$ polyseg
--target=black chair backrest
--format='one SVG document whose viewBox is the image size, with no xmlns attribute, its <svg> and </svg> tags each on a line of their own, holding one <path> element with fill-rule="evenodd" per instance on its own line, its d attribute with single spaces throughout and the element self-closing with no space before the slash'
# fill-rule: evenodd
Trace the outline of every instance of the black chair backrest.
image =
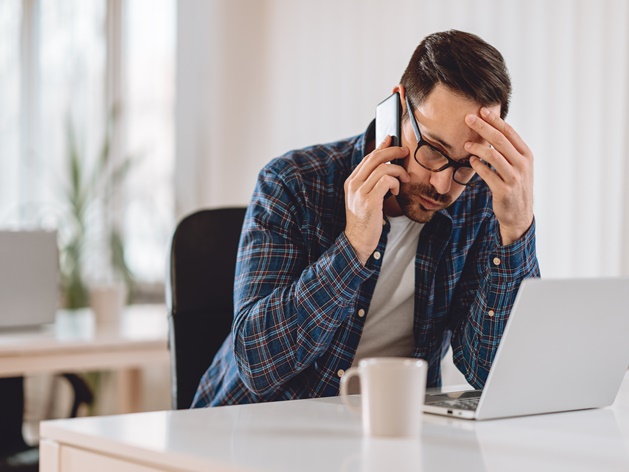
<svg viewBox="0 0 629 472">
<path fill-rule="evenodd" d="M 23 418 L 24 408 L 24 390 L 23 377 L 13 377 L 9 378 L 0 378 L 0 457 L 4 457 L 8 454 L 23 450 L 27 447 L 22 435 Z"/>
<path fill-rule="evenodd" d="M 233 318 L 233 288 L 237 251 L 246 208 L 238 207 L 196 211 L 179 222 L 171 241 L 169 279 L 166 286 L 166 300 L 168 308 L 169 334 L 169 344 L 171 356 L 171 383 L 173 409 L 190 408 L 200 380 L 231 329 Z"/>
</svg>

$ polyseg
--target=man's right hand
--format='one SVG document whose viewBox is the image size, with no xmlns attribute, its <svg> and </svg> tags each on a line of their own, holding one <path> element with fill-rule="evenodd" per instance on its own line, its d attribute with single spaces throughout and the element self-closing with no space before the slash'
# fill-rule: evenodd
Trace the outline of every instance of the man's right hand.
<svg viewBox="0 0 629 472">
<path fill-rule="evenodd" d="M 390 147 L 391 137 L 387 136 L 380 146 L 364 158 L 344 183 L 346 211 L 346 223 L 345 234 L 363 265 L 365 264 L 377 246 L 382 230 L 384 198 L 389 191 L 394 195 L 399 194 L 400 182 L 410 182 L 410 176 L 402 166 L 387 164 L 392 160 L 405 158 L 409 152 L 408 148 L 402 147 Z"/>
</svg>

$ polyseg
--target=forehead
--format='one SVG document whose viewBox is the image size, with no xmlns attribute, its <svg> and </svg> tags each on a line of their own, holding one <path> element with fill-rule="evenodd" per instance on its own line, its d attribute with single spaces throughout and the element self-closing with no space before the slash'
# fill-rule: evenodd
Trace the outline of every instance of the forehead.
<svg viewBox="0 0 629 472">
<path fill-rule="evenodd" d="M 439 83 L 415 111 L 423 132 L 429 136 L 436 136 L 456 148 L 461 148 L 466 141 L 480 141 L 480 136 L 469 128 L 464 121 L 465 116 L 469 114 L 479 115 L 481 105 L 473 100 L 456 93 Z M 496 113 L 500 114 L 500 105 L 488 107 Z"/>
</svg>

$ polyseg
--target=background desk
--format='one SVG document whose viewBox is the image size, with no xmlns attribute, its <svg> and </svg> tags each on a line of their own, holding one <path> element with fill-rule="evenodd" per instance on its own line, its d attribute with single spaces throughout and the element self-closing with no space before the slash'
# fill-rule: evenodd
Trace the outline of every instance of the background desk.
<svg viewBox="0 0 629 472">
<path fill-rule="evenodd" d="M 482 422 L 476 422 L 425 415 L 421 440 L 364 439 L 361 434 L 360 419 L 342 407 L 338 398 L 319 399 L 194 410 L 175 411 L 43 422 L 41 428 L 42 472 L 107 471 L 129 472 L 234 470 L 311 471 L 451 471 L 455 470 L 476 471 L 614 471 L 629 470 L 629 376 L 626 376 L 620 395 L 612 408 Z"/>
<path fill-rule="evenodd" d="M 139 400 L 141 396 L 140 368 L 156 364 L 169 365 L 169 355 L 167 345 L 167 329 L 166 310 L 164 305 L 132 305 L 125 310 L 118 326 L 106 327 L 96 325 L 90 310 L 66 311 L 62 310 L 57 313 L 55 323 L 41 328 L 28 330 L 6 330 L 0 332 L 0 376 L 5 377 L 41 373 L 76 372 L 94 370 L 121 370 L 121 379 L 118 397 L 121 412 L 139 411 Z"/>
</svg>

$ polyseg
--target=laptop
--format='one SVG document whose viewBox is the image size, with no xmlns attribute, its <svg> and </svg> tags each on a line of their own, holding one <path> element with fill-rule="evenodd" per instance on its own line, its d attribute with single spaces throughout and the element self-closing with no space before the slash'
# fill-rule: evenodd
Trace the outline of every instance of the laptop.
<svg viewBox="0 0 629 472">
<path fill-rule="evenodd" d="M 527 279 L 522 282 L 483 390 L 427 394 L 424 412 L 468 419 L 483 420 L 603 407 L 613 404 L 629 364 L 629 277 L 588 279 Z"/>
<path fill-rule="evenodd" d="M 59 255 L 57 241 L 57 233 L 53 231 L 4 231 L 0 232 L 0 328 L 31 327 L 53 322 L 59 303 Z"/>
</svg>

